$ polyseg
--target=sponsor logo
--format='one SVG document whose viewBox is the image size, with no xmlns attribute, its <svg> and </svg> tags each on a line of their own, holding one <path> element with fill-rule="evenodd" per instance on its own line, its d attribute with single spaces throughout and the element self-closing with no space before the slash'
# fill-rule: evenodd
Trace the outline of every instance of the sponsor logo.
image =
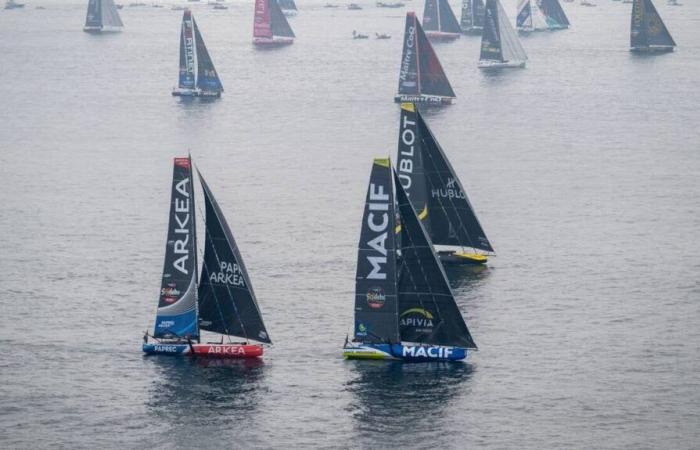
<svg viewBox="0 0 700 450">
<path fill-rule="evenodd" d="M 175 325 L 175 321 L 171 320 L 163 320 L 159 322 L 158 327 L 159 328 L 169 328 Z"/>
<path fill-rule="evenodd" d="M 444 188 L 431 189 L 431 194 L 433 198 L 466 199 L 466 196 L 459 187 L 455 178 L 448 178 L 447 182 Z"/>
<path fill-rule="evenodd" d="M 369 289 L 367 293 L 367 302 L 370 307 L 374 309 L 378 309 L 382 308 L 386 300 L 386 297 L 384 291 L 381 287 L 374 287 Z"/>
<path fill-rule="evenodd" d="M 194 53 L 194 44 L 192 26 L 192 22 L 191 18 L 183 21 L 183 27 L 185 47 L 185 68 L 187 73 L 194 73 L 194 62 L 195 58 Z"/>
<path fill-rule="evenodd" d="M 404 49 L 405 49 L 404 58 L 401 65 L 400 76 L 401 82 L 406 82 L 408 77 L 410 68 L 410 64 L 414 51 L 413 49 L 415 45 L 415 26 L 410 26 L 406 33 L 406 39 Z M 415 82 L 411 85 L 415 87 Z"/>
<path fill-rule="evenodd" d="M 182 293 L 175 287 L 167 287 L 161 289 L 161 295 L 165 296 L 176 297 L 180 295 Z"/>
<path fill-rule="evenodd" d="M 431 312 L 421 308 L 412 308 L 400 314 L 400 326 L 414 328 L 417 333 L 428 333 L 432 332 L 434 325 L 433 321 L 434 317 Z"/>
<path fill-rule="evenodd" d="M 402 346 L 402 356 L 405 357 L 424 358 L 439 359 L 447 359 L 453 354 L 453 349 L 442 347 L 409 346 Z"/>
<path fill-rule="evenodd" d="M 240 266 L 237 264 L 224 261 L 220 261 L 220 271 L 211 273 L 209 276 L 210 283 L 216 283 L 228 285 L 236 287 L 245 287 L 245 284 Z"/>
<path fill-rule="evenodd" d="M 364 323 L 360 322 L 356 324 L 356 333 L 354 333 L 358 336 L 367 336 L 368 332 L 368 328 Z"/>
<path fill-rule="evenodd" d="M 402 185 L 407 192 L 407 194 L 410 198 L 410 189 L 412 185 L 412 178 L 414 166 L 415 147 L 414 144 L 416 140 L 416 121 L 409 119 L 409 114 L 402 110 L 400 137 L 399 158 L 398 162 L 399 178 Z"/>
<path fill-rule="evenodd" d="M 366 244 L 374 252 L 368 252 L 366 257 L 371 267 L 370 273 L 366 275 L 366 279 L 381 280 L 387 280 L 387 275 L 385 268 L 387 257 L 386 240 L 388 236 L 387 232 L 389 224 L 389 194 L 385 192 L 385 187 L 374 183 L 370 183 L 368 198 L 367 226 L 371 232 L 376 233 Z"/>
<path fill-rule="evenodd" d="M 227 345 L 225 346 L 209 346 L 207 353 L 210 354 L 235 355 L 245 355 L 245 349 L 241 346 L 233 346 Z"/>
<path fill-rule="evenodd" d="M 188 275 L 188 269 L 187 265 L 190 255 L 189 240 L 190 242 L 190 195 L 189 188 L 190 178 L 188 177 L 176 183 L 175 190 L 176 195 L 174 197 L 173 208 L 175 223 L 174 233 L 178 238 L 173 241 L 173 252 L 176 256 L 180 255 L 173 263 L 174 268 L 183 274 Z"/>
<path fill-rule="evenodd" d="M 169 353 L 179 353 L 181 349 L 179 346 L 169 345 L 160 345 L 158 344 L 154 346 L 156 352 Z"/>
</svg>

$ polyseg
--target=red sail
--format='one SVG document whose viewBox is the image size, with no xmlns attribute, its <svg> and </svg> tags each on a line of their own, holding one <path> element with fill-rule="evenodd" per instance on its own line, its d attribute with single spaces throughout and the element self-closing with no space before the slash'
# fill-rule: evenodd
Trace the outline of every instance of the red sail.
<svg viewBox="0 0 700 450">
<path fill-rule="evenodd" d="M 269 4 L 269 0 L 256 0 L 255 6 L 254 25 L 254 37 L 259 38 L 272 38 L 271 18 Z"/>
</svg>

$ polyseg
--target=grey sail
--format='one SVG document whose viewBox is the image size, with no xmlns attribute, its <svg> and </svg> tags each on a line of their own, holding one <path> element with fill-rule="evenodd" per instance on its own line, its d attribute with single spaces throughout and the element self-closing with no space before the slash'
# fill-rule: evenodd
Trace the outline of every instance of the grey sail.
<svg viewBox="0 0 700 450">
<path fill-rule="evenodd" d="M 499 0 L 494 0 L 497 6 L 497 10 L 498 14 L 497 18 L 498 22 L 498 28 L 500 33 L 502 57 L 504 61 L 526 61 L 527 57 L 525 51 L 515 30 L 514 30 L 502 5 Z"/>
<path fill-rule="evenodd" d="M 431 243 L 402 186 L 397 174 L 395 172 L 396 196 L 401 224 L 401 257 L 398 269 L 399 328 L 402 342 L 411 342 L 468 348 L 477 348 L 457 305 L 442 265 L 436 255 Z"/>
<path fill-rule="evenodd" d="M 102 16 L 103 26 L 116 28 L 119 27 L 124 27 L 115 4 L 113 0 L 101 0 L 102 4 Z"/>
</svg>

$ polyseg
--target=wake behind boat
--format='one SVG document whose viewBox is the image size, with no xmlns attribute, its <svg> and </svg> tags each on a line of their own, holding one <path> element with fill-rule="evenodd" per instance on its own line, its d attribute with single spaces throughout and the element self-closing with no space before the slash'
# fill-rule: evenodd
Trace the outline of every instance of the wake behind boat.
<svg viewBox="0 0 700 450">
<path fill-rule="evenodd" d="M 455 16 L 447 0 L 425 0 L 423 20 L 423 27 L 428 38 L 440 41 L 451 41 L 461 37 L 461 30 L 460 25 Z"/>
<path fill-rule="evenodd" d="M 652 53 L 659 52 L 672 52 L 676 45 L 667 28 L 657 11 L 651 0 L 634 0 L 632 8 L 630 43 L 630 50 L 634 52 Z"/>
<path fill-rule="evenodd" d="M 468 349 L 477 349 L 456 303 L 445 273 L 396 173 L 391 167 L 389 158 L 376 158 L 373 164 L 367 194 L 358 249 L 355 295 L 355 316 L 354 337 L 351 343 L 346 339 L 342 354 L 349 359 L 394 359 L 412 362 L 429 361 L 452 361 L 466 359 Z M 400 259 L 397 255 L 398 248 L 395 230 L 397 223 L 394 199 L 394 184 L 401 227 L 400 236 Z"/>
<path fill-rule="evenodd" d="M 295 36 L 290 26 L 277 1 L 278 0 L 256 0 L 254 18 L 254 31 L 253 44 L 259 46 L 280 46 L 293 44 Z"/>
<path fill-rule="evenodd" d="M 403 103 L 401 107 L 399 130 L 397 169 L 398 177 L 427 233 L 433 245 L 442 247 L 437 253 L 442 263 L 449 264 L 486 264 L 488 254 L 493 254 L 494 250 L 479 221 L 460 180 L 435 137 L 415 105 L 411 103 Z"/>
<path fill-rule="evenodd" d="M 432 46 L 424 32 L 414 12 L 408 12 L 406 16 L 403 49 L 400 68 L 398 93 L 393 100 L 398 103 L 404 102 L 425 103 L 440 105 L 441 104 L 451 104 L 456 96 Z"/>
<path fill-rule="evenodd" d="M 82 31 L 92 33 L 115 32 L 122 31 L 123 24 L 113 0 L 89 0 L 85 24 Z"/>
<path fill-rule="evenodd" d="M 478 67 L 485 69 L 512 68 L 520 68 L 525 67 L 527 57 L 518 37 L 515 31 L 512 27 L 505 11 L 499 0 L 487 0 L 484 27 L 482 35 L 481 52 Z"/>
<path fill-rule="evenodd" d="M 246 269 L 236 243 L 220 208 L 204 179 L 199 175 L 204 194 L 206 214 L 205 227 L 205 247 L 201 275 L 197 284 L 197 246 L 192 165 L 190 157 L 174 159 L 170 215 L 162 282 L 153 335 L 144 335 L 143 351 L 147 354 L 163 354 L 243 358 L 260 357 L 263 353 L 262 344 L 271 344 Z M 200 343 L 202 330 L 220 334 L 219 342 Z M 245 342 L 232 342 L 231 337 L 243 338 Z M 229 342 L 224 343 L 224 337 L 228 337 Z M 250 343 L 251 338 L 259 343 Z"/>
<path fill-rule="evenodd" d="M 185 8 L 181 26 L 179 57 L 179 69 L 178 86 L 172 90 L 172 96 L 186 97 L 219 98 L 224 90 L 198 27 L 190 10 Z"/>
</svg>

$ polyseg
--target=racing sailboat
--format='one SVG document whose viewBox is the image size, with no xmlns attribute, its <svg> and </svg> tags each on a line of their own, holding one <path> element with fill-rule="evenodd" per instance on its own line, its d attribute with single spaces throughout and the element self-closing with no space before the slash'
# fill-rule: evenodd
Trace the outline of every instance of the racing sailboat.
<svg viewBox="0 0 700 450">
<path fill-rule="evenodd" d="M 255 45 L 266 46 L 276 46 L 293 44 L 295 36 L 288 22 L 279 5 L 277 0 L 256 0 L 255 4 L 253 42 Z"/>
<path fill-rule="evenodd" d="M 525 67 L 527 57 L 518 37 L 511 25 L 503 7 L 499 0 L 487 0 L 484 27 L 482 37 L 480 59 L 478 66 L 480 68 L 504 68 Z"/>
<path fill-rule="evenodd" d="M 398 95 L 393 99 L 398 103 L 405 102 L 440 104 L 451 104 L 456 96 L 449 82 L 433 48 L 426 36 L 414 12 L 407 12 L 406 19 L 403 47 L 399 77 Z"/>
<path fill-rule="evenodd" d="M 519 0 L 517 6 L 516 26 L 517 30 L 522 32 L 543 31 L 548 30 L 546 19 L 536 0 Z"/>
<path fill-rule="evenodd" d="M 297 13 L 298 9 L 294 0 L 278 0 L 279 5 L 282 11 L 285 16 L 295 16 Z"/>
<path fill-rule="evenodd" d="M 198 27 L 190 10 L 186 9 L 183 14 L 181 29 L 179 57 L 179 69 L 178 86 L 172 90 L 172 96 L 190 97 L 218 98 L 224 90 Z"/>
<path fill-rule="evenodd" d="M 544 14 L 548 30 L 554 30 L 565 29 L 569 28 L 570 24 L 569 20 L 561 5 L 558 0 L 534 0 L 536 1 L 540 11 Z"/>
<path fill-rule="evenodd" d="M 634 0 L 632 8 L 631 24 L 630 47 L 631 51 L 636 52 L 669 52 L 673 51 L 676 44 L 653 4 L 651 0 Z"/>
<path fill-rule="evenodd" d="M 432 132 L 414 104 L 405 102 L 401 107 L 399 131 L 397 167 L 398 177 L 426 231 L 433 245 L 439 249 L 437 253 L 442 263 L 455 264 L 486 264 L 488 253 L 493 253 L 494 249 L 486 236 L 459 178 Z"/>
<path fill-rule="evenodd" d="M 483 22 L 485 11 L 483 0 L 463 0 L 460 26 L 463 33 L 468 34 L 481 34 L 483 27 Z"/>
<path fill-rule="evenodd" d="M 113 0 L 89 0 L 85 24 L 82 30 L 90 33 L 113 32 L 117 32 L 122 31 L 123 24 Z"/>
<path fill-rule="evenodd" d="M 359 244 L 355 291 L 355 314 L 354 337 L 351 342 L 347 338 L 342 352 L 348 359 L 395 359 L 407 361 L 444 361 L 465 359 L 469 349 L 477 349 L 455 300 L 444 270 L 435 253 L 431 243 L 396 174 L 391 167 L 389 158 L 378 158 L 374 160 L 367 193 Z M 400 219 L 400 237 L 397 241 L 395 230 L 397 225 L 396 211 Z M 394 202 L 394 184 L 396 188 L 396 208 Z M 402 256 L 396 257 L 399 249 Z"/>
<path fill-rule="evenodd" d="M 446 41 L 450 41 L 459 38 L 461 34 L 461 30 L 460 25 L 455 16 L 447 0 L 425 0 L 423 20 L 423 26 L 426 36 L 431 39 Z"/>
<path fill-rule="evenodd" d="M 174 158 L 174 163 L 169 224 L 162 281 L 153 335 L 144 334 L 143 351 L 148 354 L 161 354 L 245 358 L 258 357 L 263 354 L 262 344 L 270 344 L 271 340 L 268 335 L 244 264 L 236 243 L 220 208 L 203 177 L 199 174 L 205 201 L 205 247 L 200 279 L 197 284 L 197 246 L 192 164 L 191 158 Z M 208 331 L 220 335 L 218 342 L 201 343 L 201 331 Z M 243 338 L 245 342 L 232 342 L 231 337 Z"/>
</svg>

